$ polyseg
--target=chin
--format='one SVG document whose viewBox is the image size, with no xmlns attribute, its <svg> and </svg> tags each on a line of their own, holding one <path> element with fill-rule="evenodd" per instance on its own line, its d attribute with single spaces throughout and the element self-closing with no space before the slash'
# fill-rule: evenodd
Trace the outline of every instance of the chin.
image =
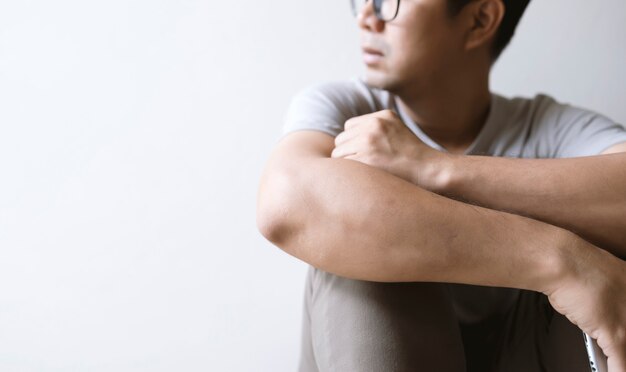
<svg viewBox="0 0 626 372">
<path fill-rule="evenodd" d="M 365 73 L 364 78 L 365 83 L 371 87 L 389 91 L 393 93 L 398 90 L 400 85 L 396 79 L 381 71 L 373 70 L 367 68 Z"/>
</svg>

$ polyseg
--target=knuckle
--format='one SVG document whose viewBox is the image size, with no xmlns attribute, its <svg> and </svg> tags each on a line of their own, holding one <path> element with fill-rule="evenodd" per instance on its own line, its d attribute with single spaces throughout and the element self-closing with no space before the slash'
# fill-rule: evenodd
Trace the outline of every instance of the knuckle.
<svg viewBox="0 0 626 372">
<path fill-rule="evenodd" d="M 378 118 L 373 122 L 372 126 L 372 130 L 375 134 L 380 135 L 384 135 L 387 131 L 387 122 L 382 119 Z"/>
<path fill-rule="evenodd" d="M 365 137 L 366 142 L 368 145 L 372 145 L 376 143 L 377 139 L 377 134 L 373 132 L 369 132 Z"/>
<path fill-rule="evenodd" d="M 379 119 L 375 121 L 374 125 L 374 129 L 379 132 L 384 132 L 385 126 L 385 121 Z"/>
<path fill-rule="evenodd" d="M 347 128 L 351 127 L 357 124 L 362 118 L 358 116 L 357 116 L 347 119 L 344 123 L 344 127 Z"/>
<path fill-rule="evenodd" d="M 365 162 L 371 165 L 375 165 L 378 164 L 378 157 L 373 153 L 369 153 L 365 158 Z"/>
<path fill-rule="evenodd" d="M 392 119 L 396 117 L 396 115 L 394 111 L 390 109 L 386 109 L 384 110 L 383 111 L 383 115 L 385 118 Z"/>
</svg>

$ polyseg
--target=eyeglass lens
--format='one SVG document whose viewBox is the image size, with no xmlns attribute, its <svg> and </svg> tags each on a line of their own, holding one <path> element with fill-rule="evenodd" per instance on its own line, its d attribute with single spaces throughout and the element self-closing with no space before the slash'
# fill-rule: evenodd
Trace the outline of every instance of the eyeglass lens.
<svg viewBox="0 0 626 372">
<path fill-rule="evenodd" d="M 375 13 L 378 18 L 384 21 L 389 21 L 393 19 L 397 15 L 399 4 L 399 0 L 373 0 Z M 352 10 L 355 17 L 362 11 L 363 7 L 367 5 L 368 0 L 351 0 Z"/>
</svg>

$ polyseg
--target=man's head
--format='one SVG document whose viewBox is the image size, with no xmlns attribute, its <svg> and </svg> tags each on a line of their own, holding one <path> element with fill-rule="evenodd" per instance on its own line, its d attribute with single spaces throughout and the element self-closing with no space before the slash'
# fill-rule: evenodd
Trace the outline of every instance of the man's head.
<svg viewBox="0 0 626 372">
<path fill-rule="evenodd" d="M 366 3 L 358 12 L 357 17 L 361 33 L 361 45 L 364 50 L 364 60 L 366 64 L 366 79 L 371 85 L 394 91 L 400 91 L 410 86 L 414 90 L 431 89 L 446 78 L 487 71 L 509 42 L 522 15 L 530 0 L 400 0 L 397 17 L 388 22 L 381 21 L 375 14 L 373 0 Z M 383 7 L 385 2 L 394 0 L 383 0 Z"/>
</svg>

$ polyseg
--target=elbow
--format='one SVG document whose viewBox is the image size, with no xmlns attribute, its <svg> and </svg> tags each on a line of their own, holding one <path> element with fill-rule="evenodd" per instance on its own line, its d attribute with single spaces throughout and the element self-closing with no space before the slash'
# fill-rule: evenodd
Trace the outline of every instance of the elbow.
<svg viewBox="0 0 626 372">
<path fill-rule="evenodd" d="M 277 214 L 270 211 L 268 211 L 257 206 L 256 217 L 256 221 L 257 229 L 261 234 L 264 237 L 269 241 L 276 245 L 280 244 L 284 239 L 281 237 L 284 235 L 281 228 L 282 224 Z"/>
<path fill-rule="evenodd" d="M 258 231 L 270 242 L 275 246 L 279 248 L 286 253 L 307 263 L 313 263 L 305 253 L 309 250 L 306 249 L 307 244 L 304 238 L 302 226 L 293 223 L 292 219 L 284 211 L 279 208 L 266 210 L 268 209 L 257 208 L 256 223 Z"/>
<path fill-rule="evenodd" d="M 290 172 L 283 170 L 274 170 L 263 175 L 257 195 L 256 216 L 256 225 L 258 230 L 266 239 L 286 253 L 309 264 L 322 268 L 330 250 L 325 244 L 320 244 L 320 231 L 325 231 L 324 226 L 320 226 L 319 221 L 325 219 L 320 217 L 320 211 L 297 172 Z"/>
<path fill-rule="evenodd" d="M 311 208 L 302 207 L 308 203 L 302 201 L 300 192 L 294 192 L 294 185 L 287 179 L 278 180 L 278 176 L 271 184 L 275 187 L 269 187 L 271 182 L 264 183 L 261 188 L 257 197 L 256 224 L 258 231 L 272 244 L 291 256 L 315 266 L 322 266 L 320 258 L 324 256 L 324 249 L 316 244 L 317 239 L 312 238 L 313 229 L 310 225 Z"/>
<path fill-rule="evenodd" d="M 256 222 L 257 230 L 269 241 L 282 248 L 284 246 L 287 236 L 286 231 L 288 231 L 287 224 L 289 217 L 289 201 L 288 192 L 291 182 L 288 176 L 275 172 L 270 174 L 264 174 L 261 179 L 257 195 L 256 214 Z"/>
</svg>

